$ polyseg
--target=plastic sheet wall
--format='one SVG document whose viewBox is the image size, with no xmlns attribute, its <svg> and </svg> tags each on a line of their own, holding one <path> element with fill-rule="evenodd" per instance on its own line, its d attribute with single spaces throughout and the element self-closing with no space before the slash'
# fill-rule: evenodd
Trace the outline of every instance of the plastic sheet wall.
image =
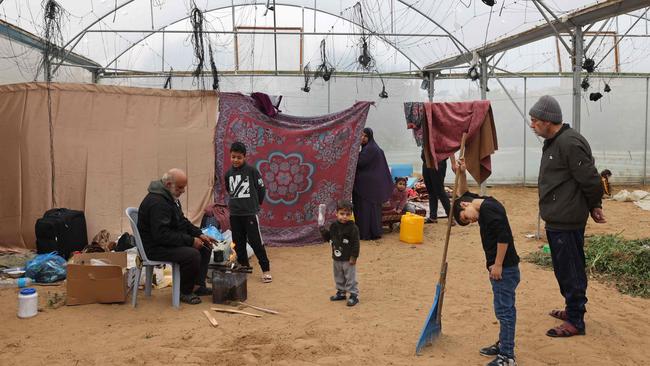
<svg viewBox="0 0 650 366">
<path fill-rule="evenodd" d="M 420 169 L 419 148 L 415 145 L 410 131 L 405 129 L 402 102 L 407 101 L 427 101 L 427 91 L 420 89 L 420 80 L 384 79 L 389 98 L 380 100 L 381 82 L 378 78 L 355 78 L 333 77 L 328 84 L 319 79 L 312 84 L 310 93 L 304 93 L 300 89 L 304 83 L 302 77 L 262 76 L 222 76 L 221 90 L 248 93 L 255 91 L 284 95 L 282 112 L 298 115 L 317 115 L 343 109 L 357 100 L 373 100 L 377 103 L 369 112 L 368 126 L 374 128 L 377 141 L 386 153 L 389 163 L 412 163 L 416 171 Z M 646 143 L 647 139 L 646 101 L 648 97 L 645 78 L 592 78 L 590 91 L 583 93 L 581 133 L 590 141 L 598 169 L 610 169 L 614 173 L 613 182 L 639 183 L 648 178 Z M 494 171 L 487 184 L 536 184 L 543 140 L 535 136 L 527 125 L 528 110 L 541 95 L 550 94 L 558 99 L 562 108 L 565 121 L 571 124 L 572 108 L 572 78 L 534 78 L 512 77 L 499 79 L 518 106 L 518 110 L 496 79 L 489 79 L 487 97 L 492 103 L 500 148 L 493 157 Z M 435 81 L 435 101 L 459 101 L 481 99 L 478 83 L 463 79 L 441 79 Z M 136 86 L 160 87 L 165 83 L 163 78 L 131 78 L 127 79 L 102 79 L 101 83 Z M 173 78 L 173 87 L 181 89 L 196 89 L 191 78 Z M 605 96 L 597 102 L 589 101 L 589 93 L 599 91 Z M 605 81 L 613 90 L 609 93 L 603 92 Z M 447 182 L 452 183 L 453 174 L 448 171 Z M 525 114 L 526 121 L 519 111 Z"/>
<path fill-rule="evenodd" d="M 0 247 L 35 247 L 34 226 L 36 219 L 52 206 L 53 190 L 57 206 L 86 211 L 89 240 L 103 228 L 114 234 L 131 230 L 123 210 L 130 206 L 138 207 L 145 195 L 150 181 L 160 178 L 166 170 L 175 167 L 187 170 L 189 181 L 187 191 L 181 200 L 188 217 L 197 221 L 202 215 L 202 210 L 210 199 L 213 185 L 214 153 L 212 138 L 217 115 L 217 95 L 212 92 L 182 91 L 117 87 L 88 84 L 52 84 L 51 89 L 55 177 L 52 190 L 47 83 L 28 83 L 0 86 L 0 163 L 3 173 L 0 177 Z"/>
</svg>

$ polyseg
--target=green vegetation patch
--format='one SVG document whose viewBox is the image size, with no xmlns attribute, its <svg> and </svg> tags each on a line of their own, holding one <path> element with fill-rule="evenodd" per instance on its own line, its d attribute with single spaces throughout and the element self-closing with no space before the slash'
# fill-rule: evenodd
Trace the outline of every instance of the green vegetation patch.
<svg viewBox="0 0 650 366">
<path fill-rule="evenodd" d="M 626 240 L 619 235 L 601 235 L 587 238 L 585 248 L 586 266 L 587 272 L 591 275 L 614 283 L 621 292 L 629 295 L 650 298 L 650 238 L 633 240 Z M 540 250 L 528 255 L 524 260 L 545 267 L 552 267 L 551 255 Z"/>
</svg>

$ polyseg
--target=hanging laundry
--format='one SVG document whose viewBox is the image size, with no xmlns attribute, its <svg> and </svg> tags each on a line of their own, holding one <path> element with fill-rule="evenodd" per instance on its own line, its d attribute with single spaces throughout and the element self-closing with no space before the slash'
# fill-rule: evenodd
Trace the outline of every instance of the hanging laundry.
<svg viewBox="0 0 650 366">
<path fill-rule="evenodd" d="M 408 129 L 414 129 L 414 135 L 420 132 L 423 136 L 421 144 L 416 140 L 417 146 L 424 146 L 426 165 L 435 169 L 438 165 L 438 161 L 446 159 L 459 150 L 461 138 L 464 132 L 468 133 L 465 154 L 467 170 L 479 184 L 486 180 L 491 175 L 491 156 L 498 148 L 496 132 L 490 101 L 481 101 L 434 103 L 405 103 L 405 115 Z M 419 114 L 424 108 L 426 123 L 422 123 L 422 119 Z M 419 121 L 421 128 L 417 127 Z"/>
<path fill-rule="evenodd" d="M 417 145 L 419 147 L 423 146 L 423 131 L 422 127 L 426 122 L 426 114 L 424 106 L 424 103 L 418 102 L 404 102 L 404 110 L 406 118 L 407 125 L 407 129 L 412 129 L 414 138 Z"/>
<path fill-rule="evenodd" d="M 266 115 L 270 117 L 274 117 L 280 112 L 279 105 L 282 99 L 282 96 L 270 96 L 264 93 L 256 92 L 250 94 L 254 98 L 256 107 L 262 112 Z"/>
</svg>

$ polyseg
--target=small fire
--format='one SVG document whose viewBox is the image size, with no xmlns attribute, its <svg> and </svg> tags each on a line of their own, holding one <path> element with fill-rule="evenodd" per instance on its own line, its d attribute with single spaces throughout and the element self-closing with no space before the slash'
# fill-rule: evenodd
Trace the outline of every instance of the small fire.
<svg viewBox="0 0 650 366">
<path fill-rule="evenodd" d="M 234 242 L 231 242 L 230 247 L 231 248 L 231 252 L 228 258 L 228 262 L 233 264 L 236 263 L 237 259 L 237 255 L 235 249 L 236 246 Z"/>
</svg>

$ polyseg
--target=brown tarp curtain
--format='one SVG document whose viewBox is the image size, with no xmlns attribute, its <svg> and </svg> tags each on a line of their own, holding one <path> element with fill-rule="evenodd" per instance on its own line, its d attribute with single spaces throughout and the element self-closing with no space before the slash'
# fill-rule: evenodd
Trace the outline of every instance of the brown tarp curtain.
<svg viewBox="0 0 650 366">
<path fill-rule="evenodd" d="M 124 213 L 126 207 L 139 205 L 150 182 L 161 177 L 164 172 L 173 167 L 184 169 L 188 173 L 189 183 L 186 193 L 181 200 L 187 216 L 196 223 L 201 219 L 204 207 L 211 201 L 214 169 L 214 149 L 212 139 L 217 118 L 218 98 L 216 92 L 200 91 L 179 91 L 80 84 L 61 84 L 51 83 L 50 88 L 53 127 L 54 193 L 57 206 L 85 211 L 89 240 L 103 228 L 115 235 L 131 229 Z M 34 223 L 52 204 L 52 192 L 50 154 L 50 133 L 48 113 L 48 86 L 44 83 L 27 83 L 0 86 L 0 190 L 0 247 L 35 247 Z"/>
</svg>

